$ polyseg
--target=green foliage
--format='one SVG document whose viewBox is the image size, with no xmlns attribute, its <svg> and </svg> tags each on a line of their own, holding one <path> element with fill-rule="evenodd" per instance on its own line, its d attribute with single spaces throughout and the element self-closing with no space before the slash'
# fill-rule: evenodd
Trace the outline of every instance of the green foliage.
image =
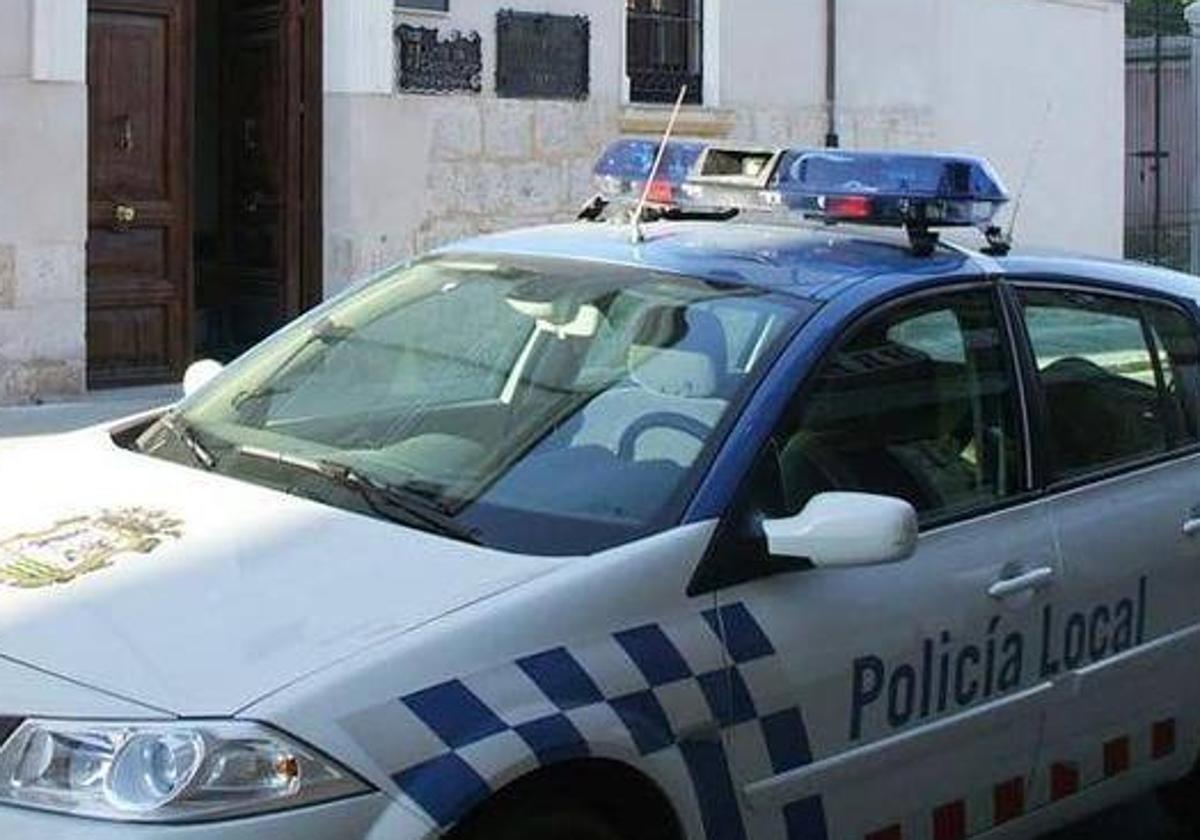
<svg viewBox="0 0 1200 840">
<path fill-rule="evenodd" d="M 1184 35 L 1189 33 L 1189 28 L 1184 17 L 1184 11 L 1193 0 L 1129 0 L 1126 12 L 1126 32 L 1129 37 L 1147 37 L 1159 32 L 1164 35 Z"/>
</svg>

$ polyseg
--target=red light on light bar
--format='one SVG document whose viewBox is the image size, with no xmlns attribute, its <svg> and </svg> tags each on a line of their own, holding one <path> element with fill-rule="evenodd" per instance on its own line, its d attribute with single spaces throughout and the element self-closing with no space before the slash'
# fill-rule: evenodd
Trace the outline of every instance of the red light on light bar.
<svg viewBox="0 0 1200 840">
<path fill-rule="evenodd" d="M 647 202 L 652 204 L 665 205 L 674 205 L 674 190 L 670 181 L 660 178 L 653 181 L 650 186 L 647 196 Z"/>
<path fill-rule="evenodd" d="M 824 207 L 825 214 L 831 218 L 847 220 L 862 220 L 871 219 L 873 212 L 873 204 L 871 198 L 867 196 L 831 196 L 825 198 Z"/>
</svg>

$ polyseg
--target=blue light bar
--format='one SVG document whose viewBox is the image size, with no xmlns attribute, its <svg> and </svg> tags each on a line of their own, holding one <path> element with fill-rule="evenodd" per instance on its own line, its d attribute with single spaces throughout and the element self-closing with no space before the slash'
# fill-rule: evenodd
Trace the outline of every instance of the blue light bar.
<svg viewBox="0 0 1200 840">
<path fill-rule="evenodd" d="M 996 248 L 1008 247 L 993 221 L 1010 196 L 987 160 L 967 155 L 948 154 L 846 151 L 840 150 L 736 148 L 675 139 L 666 143 L 661 167 L 649 191 L 649 204 L 682 215 L 728 219 L 727 211 L 798 215 L 833 223 L 904 227 L 922 247 L 937 241 L 936 228 L 972 225 L 981 229 Z M 661 142 L 649 139 L 623 139 L 609 146 L 593 169 L 601 195 L 610 200 L 637 200 L 647 185 Z"/>
<path fill-rule="evenodd" d="M 601 156 L 594 169 L 594 175 L 600 192 L 610 198 L 638 198 L 651 174 L 660 146 L 660 141 L 643 139 L 622 139 L 611 144 Z M 660 200 L 683 184 L 708 146 L 700 142 L 671 140 L 667 142 L 661 166 L 655 180 L 664 186 L 651 197 Z"/>
<path fill-rule="evenodd" d="M 1001 207 L 1010 197 L 987 160 L 962 155 L 794 150 L 783 155 L 773 186 L 785 207 L 829 220 L 881 225 L 938 227 L 987 225 Z"/>
</svg>

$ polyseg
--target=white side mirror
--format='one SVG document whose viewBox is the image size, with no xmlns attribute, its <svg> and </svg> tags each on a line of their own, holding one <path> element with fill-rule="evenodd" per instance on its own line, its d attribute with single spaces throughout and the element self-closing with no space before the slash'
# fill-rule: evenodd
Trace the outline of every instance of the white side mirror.
<svg viewBox="0 0 1200 840">
<path fill-rule="evenodd" d="M 185 371 L 182 384 L 184 397 L 188 397 L 201 389 L 223 371 L 223 365 L 215 360 L 203 359 L 192 363 Z"/>
<path fill-rule="evenodd" d="M 908 502 L 895 498 L 857 493 L 832 492 L 815 496 L 798 515 L 789 518 L 763 521 L 763 526 L 771 555 L 807 560 L 819 567 L 849 567 L 897 562 L 908 558 L 915 551 L 918 535 L 917 513 Z"/>
</svg>

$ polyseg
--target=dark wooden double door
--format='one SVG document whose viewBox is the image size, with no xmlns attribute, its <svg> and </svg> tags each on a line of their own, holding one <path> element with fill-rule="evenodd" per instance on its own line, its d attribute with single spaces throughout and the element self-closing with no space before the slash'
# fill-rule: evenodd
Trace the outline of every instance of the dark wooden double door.
<svg viewBox="0 0 1200 840">
<path fill-rule="evenodd" d="M 320 0 L 89 0 L 88 47 L 89 121 L 89 186 L 87 266 L 88 385 L 95 388 L 177 380 L 195 352 L 194 325 L 198 300 L 217 313 L 231 345 L 247 345 L 316 301 L 320 284 Z M 219 222 L 201 287 L 195 288 L 193 135 L 196 93 L 213 96 L 219 116 L 219 166 L 203 175 L 219 182 L 206 185 L 217 197 Z M 195 90 L 195 22 L 199 4 L 220 4 L 219 92 Z"/>
</svg>

